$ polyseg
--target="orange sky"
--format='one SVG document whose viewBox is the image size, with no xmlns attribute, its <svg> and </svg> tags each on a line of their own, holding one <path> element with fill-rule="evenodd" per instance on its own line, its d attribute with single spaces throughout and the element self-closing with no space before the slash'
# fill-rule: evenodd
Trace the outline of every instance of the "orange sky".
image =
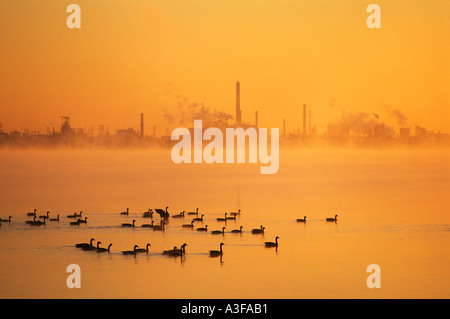
<svg viewBox="0 0 450 319">
<path fill-rule="evenodd" d="M 288 132 L 300 127 L 300 106 L 305 102 L 312 110 L 314 123 L 320 133 L 325 131 L 327 123 L 340 117 L 342 111 L 378 113 L 383 120 L 397 128 L 395 120 L 389 116 L 386 105 L 401 110 L 408 118 L 408 126 L 418 124 L 434 131 L 448 132 L 450 92 L 450 0 L 375 1 L 381 8 L 381 29 L 368 29 L 366 8 L 372 1 L 276 0 L 155 0 L 37 1 L 14 0 L 0 2 L 0 71 L 0 121 L 6 131 L 28 129 L 45 131 L 47 127 L 60 126 L 62 114 L 70 116 L 73 127 L 108 125 L 111 130 L 139 126 L 139 113 L 145 113 L 147 127 L 157 125 L 159 134 L 164 134 L 168 126 L 163 116 L 165 112 L 175 112 L 178 100 L 185 98 L 234 115 L 235 103 L 235 81 L 241 82 L 241 102 L 243 121 L 253 122 L 255 109 L 259 111 L 260 127 L 280 127 L 285 117 Z M 74 2 L 81 6 L 82 29 L 71 30 L 66 27 L 66 7 Z"/>
</svg>

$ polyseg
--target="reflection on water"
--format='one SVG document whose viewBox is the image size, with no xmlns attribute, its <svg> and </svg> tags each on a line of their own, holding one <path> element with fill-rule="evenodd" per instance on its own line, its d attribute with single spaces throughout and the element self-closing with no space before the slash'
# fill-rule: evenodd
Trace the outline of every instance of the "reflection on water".
<svg viewBox="0 0 450 319">
<path fill-rule="evenodd" d="M 371 298 L 450 297 L 450 256 L 447 252 L 450 238 L 449 193 L 449 153 L 442 151 L 339 151 L 315 150 L 280 153 L 280 171 L 272 176 L 259 175 L 257 165 L 174 165 L 167 154 L 138 151 L 2 151 L 0 177 L 2 182 L 0 196 L 0 218 L 12 217 L 12 223 L 2 223 L 0 230 L 0 298 L 352 298 L 356 297 Z M 184 228 L 195 216 L 186 214 L 184 218 L 169 219 L 163 231 L 140 227 L 152 221 L 142 215 L 150 209 L 167 207 L 171 215 L 199 210 L 199 216 L 204 213 L 204 221 L 195 221 L 192 229 Z M 368 289 L 366 267 L 374 263 L 381 266 L 381 289 Z M 50 211 L 50 219 L 60 213 L 60 221 L 47 221 L 45 226 L 33 227 L 24 222 L 33 218 L 25 214 L 36 208 L 38 216 Z M 81 268 L 81 289 L 67 289 L 68 264 L 78 264 Z M 110 254 L 74 248 L 76 243 L 89 242 L 91 236 L 105 248 L 112 242 Z M 82 210 L 87 224 L 72 227 L 66 216 Z M 161 254 L 165 250 L 180 246 L 187 242 L 185 257 L 174 257 Z M 132 249 L 135 244 L 144 249 L 147 243 L 151 244 L 149 252 L 128 256 L 120 252 Z M 240 208 L 242 212 L 235 220 L 217 221 L 226 212 L 236 211 Z M 210 257 L 209 250 L 218 250 L 220 242 L 224 243 L 222 257 Z M 279 235 L 279 247 L 265 247 L 264 242 L 274 240 Z M 263 234 L 252 234 L 252 228 L 266 227 Z M 120 224 L 134 221 L 135 227 L 123 228 Z M 226 228 L 223 234 L 212 235 L 211 231 Z M 337 222 L 326 222 L 325 218 L 339 216 Z M 160 215 L 153 214 L 154 223 L 159 225 Z M 295 220 L 305 216 L 308 220 L 303 223 Z M 230 233 L 241 226 L 243 233 Z M 130 215 L 120 215 L 128 206 Z M 208 232 L 195 231 L 207 225 Z"/>
</svg>

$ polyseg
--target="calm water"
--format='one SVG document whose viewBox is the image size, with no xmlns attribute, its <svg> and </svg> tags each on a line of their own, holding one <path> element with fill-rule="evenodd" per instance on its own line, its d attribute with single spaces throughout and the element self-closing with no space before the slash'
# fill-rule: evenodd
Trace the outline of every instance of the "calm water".
<svg viewBox="0 0 450 319">
<path fill-rule="evenodd" d="M 272 176 L 260 175 L 258 164 L 176 165 L 170 161 L 170 151 L 22 151 L 0 150 L 0 218 L 12 217 L 12 223 L 2 223 L 0 230 L 0 298 L 450 298 L 450 187 L 450 152 L 439 150 L 415 151 L 348 151 L 328 150 L 282 151 L 279 172 Z M 163 208 L 168 206 L 171 214 L 198 209 L 205 222 L 195 222 L 195 227 L 207 226 L 211 231 L 226 226 L 225 235 L 215 235 L 182 228 L 192 218 L 170 219 L 164 233 L 139 227 L 152 220 L 141 216 L 149 208 Z M 50 222 L 44 227 L 31 227 L 24 222 L 31 219 L 25 215 L 35 208 L 41 216 L 48 210 L 51 218 L 60 213 L 60 223 Z M 92 237 L 102 242 L 102 248 L 112 243 L 110 255 L 83 251 L 75 248 L 74 243 L 87 242 Z M 69 289 L 66 285 L 68 264 L 78 264 L 81 268 L 81 289 Z M 368 264 L 378 264 L 381 268 L 381 289 L 369 289 L 366 285 Z M 184 243 L 188 244 L 185 258 L 175 258 L 162 255 L 162 251 Z M 66 215 L 81 211 L 89 218 L 86 225 L 70 226 Z M 145 248 L 146 242 L 151 244 L 149 255 L 123 256 L 121 250 L 131 250 L 135 244 Z M 215 219 L 239 208 L 243 211 L 236 221 L 219 222 Z M 221 242 L 225 243 L 223 258 L 211 258 L 207 251 L 218 248 Z M 278 249 L 264 247 L 264 241 L 273 241 L 275 236 L 280 236 Z M 262 225 L 267 229 L 264 235 L 253 235 L 250 230 Z M 136 219 L 135 229 L 125 229 L 119 226 Z M 339 214 L 338 223 L 327 223 L 324 218 L 332 216 Z M 296 223 L 296 219 L 307 215 L 307 224 Z M 228 233 L 242 225 L 243 234 Z M 130 210 L 130 216 L 120 215 L 128 206 Z M 160 218 L 154 213 L 155 223 Z"/>
</svg>

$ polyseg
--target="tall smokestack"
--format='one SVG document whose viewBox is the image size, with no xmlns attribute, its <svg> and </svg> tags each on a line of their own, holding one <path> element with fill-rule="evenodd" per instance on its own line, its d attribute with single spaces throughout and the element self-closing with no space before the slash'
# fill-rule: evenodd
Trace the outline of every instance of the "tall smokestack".
<svg viewBox="0 0 450 319">
<path fill-rule="evenodd" d="M 241 124 L 241 118 L 240 101 L 240 84 L 238 80 L 236 83 L 236 124 Z"/>
<path fill-rule="evenodd" d="M 255 127 L 258 128 L 258 111 L 255 111 Z"/>
<path fill-rule="evenodd" d="M 311 110 L 309 110 L 309 133 L 307 134 L 311 135 Z"/>
<path fill-rule="evenodd" d="M 141 113 L 141 125 L 140 123 L 141 128 L 140 133 L 140 137 L 143 138 L 144 136 L 144 115 L 145 114 Z"/>
<path fill-rule="evenodd" d="M 306 135 L 306 104 L 303 104 L 303 134 Z"/>
</svg>

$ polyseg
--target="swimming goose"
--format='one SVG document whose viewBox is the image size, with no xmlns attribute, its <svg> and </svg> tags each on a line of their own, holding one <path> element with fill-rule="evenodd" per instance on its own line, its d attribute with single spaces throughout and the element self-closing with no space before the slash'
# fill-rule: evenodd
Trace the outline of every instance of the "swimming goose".
<svg viewBox="0 0 450 319">
<path fill-rule="evenodd" d="M 39 218 L 44 219 L 48 219 L 49 217 L 49 213 L 51 212 L 47 211 L 46 215 L 43 215 L 39 216 Z"/>
<path fill-rule="evenodd" d="M 186 214 L 191 215 L 198 215 L 198 212 L 199 208 L 196 208 L 196 212 L 189 212 Z"/>
<path fill-rule="evenodd" d="M 125 255 L 136 255 L 137 251 L 138 246 L 139 247 L 138 245 L 134 245 L 134 249 L 131 251 L 123 251 L 121 252 Z"/>
<path fill-rule="evenodd" d="M 239 226 L 241 227 L 238 229 L 232 230 L 231 233 L 242 233 L 243 226 Z"/>
<path fill-rule="evenodd" d="M 122 225 L 120 226 L 125 227 L 133 227 L 134 229 L 135 225 L 135 219 L 134 221 L 133 219 L 132 224 L 128 223 L 122 223 Z"/>
<path fill-rule="evenodd" d="M 32 224 L 36 222 L 36 215 L 35 217 L 34 215 L 33 220 L 30 220 L 24 222 L 27 224 Z"/>
<path fill-rule="evenodd" d="M 201 227 L 196 229 L 198 231 L 205 231 L 206 233 L 208 225 L 205 225 L 205 227 Z"/>
<path fill-rule="evenodd" d="M 43 222 L 39 220 L 36 221 L 35 219 L 30 225 L 33 226 L 39 226 L 44 225 L 46 224 L 46 220 L 44 218 Z"/>
<path fill-rule="evenodd" d="M 208 253 L 210 253 L 210 257 L 217 257 L 222 255 L 223 253 L 222 247 L 224 244 L 225 243 L 221 243 L 220 246 L 220 250 L 212 250 Z"/>
<path fill-rule="evenodd" d="M 223 218 L 217 218 L 217 221 L 226 221 L 227 217 L 227 213 L 225 213 L 225 217 Z"/>
<path fill-rule="evenodd" d="M 140 227 L 147 228 L 153 228 L 154 226 L 154 222 L 152 219 L 151 224 L 142 224 L 142 226 Z"/>
<path fill-rule="evenodd" d="M 75 225 L 78 226 L 80 225 L 81 221 L 79 218 L 76 222 L 70 222 L 70 225 L 75 226 Z"/>
<path fill-rule="evenodd" d="M 180 256 L 184 254 L 185 256 L 185 246 L 187 246 L 187 244 L 185 242 L 181 247 L 179 250 L 175 245 L 174 248 L 171 250 L 167 250 L 163 251 L 163 254 L 173 256 Z"/>
<path fill-rule="evenodd" d="M 82 213 L 84 212 L 80 211 L 80 214 L 77 214 L 75 211 L 74 216 L 75 218 L 78 217 L 82 218 L 80 217 L 82 217 Z"/>
<path fill-rule="evenodd" d="M 121 212 L 120 215 L 129 215 L 129 208 L 127 208 L 126 212 Z"/>
<path fill-rule="evenodd" d="M 11 218 L 12 218 L 10 215 L 8 219 L 4 219 L 0 218 L 0 222 L 5 222 L 10 223 L 11 222 Z"/>
<path fill-rule="evenodd" d="M 88 217 L 85 217 L 84 220 L 80 219 L 79 218 L 80 223 L 87 223 L 87 221 Z"/>
<path fill-rule="evenodd" d="M 336 222 L 337 220 L 338 215 L 336 214 L 334 218 L 326 218 L 326 221 L 331 222 Z"/>
<path fill-rule="evenodd" d="M 148 247 L 152 245 L 149 243 L 147 243 L 146 248 L 147 249 L 140 248 L 136 249 L 136 252 L 143 252 L 148 253 L 149 251 Z"/>
<path fill-rule="evenodd" d="M 260 229 L 252 229 L 252 234 L 260 234 L 264 233 L 265 226 L 264 228 L 261 224 Z"/>
<path fill-rule="evenodd" d="M 165 223 L 162 219 L 161 222 L 161 224 L 159 226 L 157 225 L 156 224 L 153 228 L 154 231 L 164 231 L 165 229 Z"/>
<path fill-rule="evenodd" d="M 279 237 L 277 235 L 275 238 L 275 242 L 265 242 L 265 247 L 277 247 L 278 245 L 278 241 Z"/>
<path fill-rule="evenodd" d="M 34 212 L 31 212 L 27 213 L 27 216 L 36 216 L 36 213 L 37 209 L 34 209 Z"/>
<path fill-rule="evenodd" d="M 102 252 L 106 252 L 110 253 L 110 248 L 112 245 L 112 243 L 110 243 L 108 247 L 109 248 L 104 248 L 100 247 L 95 250 L 99 253 Z"/>
<path fill-rule="evenodd" d="M 93 247 L 92 242 L 96 239 L 92 238 L 90 239 L 90 243 L 79 243 L 75 245 L 78 248 L 86 248 Z"/>
<path fill-rule="evenodd" d="M 300 222 L 306 222 L 306 217 L 305 215 L 303 219 L 298 219 L 295 221 Z"/>
<path fill-rule="evenodd" d="M 230 212 L 230 215 L 234 216 L 242 214 L 241 213 L 241 209 L 239 209 L 238 212 Z"/>
<path fill-rule="evenodd" d="M 143 218 L 153 218 L 153 213 L 152 209 L 147 210 L 149 211 L 143 213 Z"/>
<path fill-rule="evenodd" d="M 185 211 L 180 212 L 179 214 L 171 216 L 173 217 L 171 218 L 184 218 Z"/>
<path fill-rule="evenodd" d="M 100 249 L 99 245 L 102 243 L 99 241 L 97 243 L 97 246 L 95 247 L 91 245 L 92 246 L 89 246 L 81 247 L 82 250 L 89 251 L 96 250 Z"/>
<path fill-rule="evenodd" d="M 202 213 L 201 217 L 197 217 L 192 220 L 194 221 L 199 221 L 203 222 L 203 219 L 204 215 Z"/>
<path fill-rule="evenodd" d="M 190 224 L 183 224 L 182 227 L 185 228 L 191 228 L 192 230 L 194 222 L 193 219 Z"/>
<path fill-rule="evenodd" d="M 50 221 L 58 221 L 58 223 L 60 219 L 60 215 L 58 213 L 57 218 L 52 218 L 48 220 Z"/>
<path fill-rule="evenodd" d="M 222 228 L 221 232 L 220 230 L 215 230 L 210 233 L 212 234 L 224 234 L 224 229 L 225 231 L 226 227 L 222 227 Z"/>
<path fill-rule="evenodd" d="M 78 216 L 77 213 L 75 213 L 71 215 L 67 215 L 67 218 L 76 218 Z"/>
</svg>

